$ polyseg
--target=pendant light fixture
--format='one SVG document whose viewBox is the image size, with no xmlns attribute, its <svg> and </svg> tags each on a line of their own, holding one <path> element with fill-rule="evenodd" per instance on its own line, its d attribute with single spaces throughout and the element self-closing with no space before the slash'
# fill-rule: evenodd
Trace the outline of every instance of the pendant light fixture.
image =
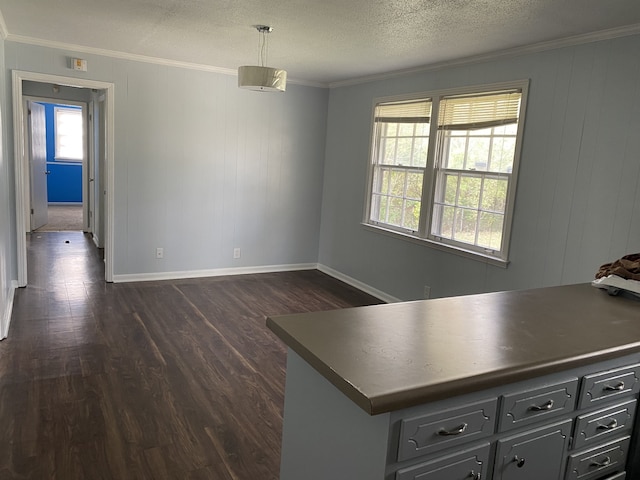
<svg viewBox="0 0 640 480">
<path fill-rule="evenodd" d="M 273 27 L 262 25 L 257 25 L 256 28 L 259 33 L 259 43 L 258 47 L 259 53 L 259 66 L 240 66 L 238 69 L 238 87 L 258 91 L 275 91 L 284 92 L 286 88 L 286 82 L 287 72 L 281 69 L 266 67 L 268 50 L 268 34 L 273 31 Z"/>
</svg>

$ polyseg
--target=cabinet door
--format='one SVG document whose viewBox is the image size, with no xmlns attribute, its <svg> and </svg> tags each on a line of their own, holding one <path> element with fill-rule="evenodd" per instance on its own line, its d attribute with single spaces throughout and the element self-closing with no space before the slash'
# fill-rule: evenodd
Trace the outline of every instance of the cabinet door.
<svg viewBox="0 0 640 480">
<path fill-rule="evenodd" d="M 439 458 L 431 461 L 422 463 L 398 470 L 396 474 L 396 480 L 484 480 L 486 477 L 490 447 L 490 443 L 485 443 L 477 447 L 458 454 Z"/>
<path fill-rule="evenodd" d="M 494 480 L 559 480 L 563 472 L 571 429 L 572 420 L 566 420 L 554 424 L 502 439 L 498 441 L 494 474 Z"/>
</svg>

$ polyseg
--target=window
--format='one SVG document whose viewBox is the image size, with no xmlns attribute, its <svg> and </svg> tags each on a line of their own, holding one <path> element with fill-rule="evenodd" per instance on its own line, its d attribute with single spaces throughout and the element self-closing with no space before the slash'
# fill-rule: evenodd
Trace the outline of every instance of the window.
<svg viewBox="0 0 640 480">
<path fill-rule="evenodd" d="M 84 156 L 83 139 L 83 121 L 81 108 L 63 107 L 54 107 L 55 123 L 55 156 L 56 160 L 78 161 L 82 161 Z"/>
<path fill-rule="evenodd" d="M 526 82 L 511 86 L 472 92 L 447 92 L 415 99 L 377 103 L 375 108 L 370 190 L 366 223 L 448 248 L 484 256 L 502 263 L 507 261 L 509 233 L 515 195 L 515 187 Z M 432 122 L 432 111 L 437 120 Z"/>
</svg>

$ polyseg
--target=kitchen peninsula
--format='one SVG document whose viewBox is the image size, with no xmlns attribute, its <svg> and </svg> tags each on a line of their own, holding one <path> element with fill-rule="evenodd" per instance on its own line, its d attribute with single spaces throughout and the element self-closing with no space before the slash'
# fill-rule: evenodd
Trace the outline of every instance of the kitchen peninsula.
<svg viewBox="0 0 640 480">
<path fill-rule="evenodd" d="M 280 480 L 373 480 L 542 479 L 619 480 L 637 478 L 635 410 L 640 384 L 640 300 L 614 296 L 585 284 L 362 307 L 333 311 L 269 317 L 266 325 L 289 346 Z"/>
</svg>

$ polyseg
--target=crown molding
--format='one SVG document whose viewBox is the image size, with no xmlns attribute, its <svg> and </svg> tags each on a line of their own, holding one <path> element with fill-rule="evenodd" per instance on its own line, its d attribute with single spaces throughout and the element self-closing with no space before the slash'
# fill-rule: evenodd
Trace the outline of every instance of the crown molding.
<svg viewBox="0 0 640 480">
<path fill-rule="evenodd" d="M 415 73 L 420 73 L 473 64 L 492 60 L 508 58 L 562 48 L 640 34 L 640 24 L 626 26 L 610 29 L 543 42 L 477 55 L 411 68 L 329 83 L 329 88 L 335 88 L 360 84 L 383 80 Z"/>
<path fill-rule="evenodd" d="M 0 12 L 0 27 L 4 36 L 7 41 L 57 49 L 78 53 L 83 53 L 104 56 L 104 57 L 128 60 L 159 65 L 221 74 L 231 76 L 237 76 L 237 70 L 228 68 L 220 67 L 204 64 L 195 63 L 137 54 L 66 43 L 42 39 L 34 37 L 16 35 L 8 33 Z M 328 88 L 328 84 L 324 83 L 306 81 L 289 78 L 286 83 L 319 88 Z"/>
<path fill-rule="evenodd" d="M 1 11 L 0 12 L 0 34 L 2 38 L 3 39 L 7 39 L 8 35 L 8 32 L 5 20 L 3 15 Z"/>
<path fill-rule="evenodd" d="M 610 29 L 548 41 L 451 60 L 405 69 L 333 82 L 315 82 L 290 78 L 287 83 L 317 88 L 335 88 L 373 82 L 411 74 L 420 73 L 467 65 L 493 60 L 502 59 L 583 44 L 640 34 L 640 24 L 626 26 Z M 8 32 L 4 19 L 0 10 L 0 33 L 5 40 L 15 42 L 81 53 L 93 54 L 107 57 L 193 70 L 209 72 L 232 76 L 237 76 L 237 70 L 209 65 L 117 51 L 61 42 L 46 40 L 38 38 L 12 34 Z"/>
</svg>

